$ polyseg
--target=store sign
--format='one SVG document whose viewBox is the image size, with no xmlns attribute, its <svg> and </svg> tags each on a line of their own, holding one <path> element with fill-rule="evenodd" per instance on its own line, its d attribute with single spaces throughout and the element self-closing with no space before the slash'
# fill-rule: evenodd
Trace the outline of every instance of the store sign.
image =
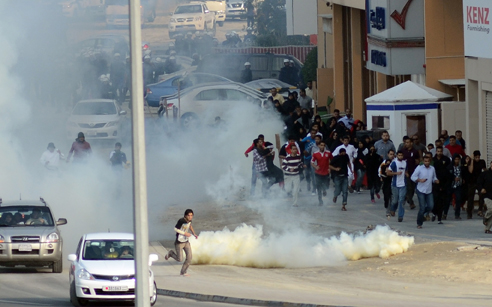
<svg viewBox="0 0 492 307">
<path fill-rule="evenodd" d="M 463 0 L 463 16 L 464 32 L 465 56 L 485 58 L 492 58 L 492 36 L 491 29 L 492 15 L 491 17 L 492 9 L 492 1 L 488 0 Z"/>
<path fill-rule="evenodd" d="M 386 21 L 385 8 L 381 7 L 376 7 L 375 10 L 370 10 L 369 14 L 370 14 L 369 20 L 371 29 L 372 28 L 374 28 L 378 30 L 382 30 L 386 28 Z"/>
<path fill-rule="evenodd" d="M 425 33 L 424 24 L 424 0 L 366 0 L 367 27 L 368 35 L 385 39 L 423 38 Z"/>
<path fill-rule="evenodd" d="M 424 67 L 425 61 L 424 18 L 424 0 L 366 0 L 367 27 L 367 45 L 366 50 L 367 60 L 366 65 L 367 69 L 390 75 L 424 74 L 426 69 Z"/>
</svg>

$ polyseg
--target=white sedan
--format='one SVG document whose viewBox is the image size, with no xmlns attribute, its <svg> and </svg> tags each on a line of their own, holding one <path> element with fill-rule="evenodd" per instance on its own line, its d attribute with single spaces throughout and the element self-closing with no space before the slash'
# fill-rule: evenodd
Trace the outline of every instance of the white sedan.
<svg viewBox="0 0 492 307">
<path fill-rule="evenodd" d="M 126 111 L 122 110 L 115 100 L 108 99 L 80 100 L 75 106 L 67 122 L 67 137 L 71 139 L 75 138 L 79 132 L 84 132 L 86 139 L 117 139 L 121 134 L 121 130 L 123 122 L 125 119 Z"/>
<path fill-rule="evenodd" d="M 263 106 L 268 97 L 265 94 L 239 83 L 231 82 L 225 83 L 204 83 L 185 89 L 182 93 L 173 95 L 166 98 L 167 110 L 172 112 L 173 109 L 179 112 L 181 117 L 181 123 L 185 128 L 189 128 L 198 125 L 199 121 L 203 121 L 210 124 L 217 117 L 222 118 L 227 111 L 244 104 L 250 103 L 259 106 Z"/>
<path fill-rule="evenodd" d="M 69 272 L 70 290 L 70 297 L 71 303 L 75 306 L 82 306 L 87 305 L 89 301 L 112 301 L 116 300 L 133 301 L 135 297 L 134 235 L 130 233 L 93 233 L 83 235 L 79 242 L 77 249 L 76 254 L 69 254 L 68 259 L 71 263 Z M 150 302 L 153 307 L 157 299 L 157 288 L 154 278 L 154 274 L 150 268 L 151 263 L 158 260 L 157 254 L 149 254 L 149 284 Z"/>
</svg>

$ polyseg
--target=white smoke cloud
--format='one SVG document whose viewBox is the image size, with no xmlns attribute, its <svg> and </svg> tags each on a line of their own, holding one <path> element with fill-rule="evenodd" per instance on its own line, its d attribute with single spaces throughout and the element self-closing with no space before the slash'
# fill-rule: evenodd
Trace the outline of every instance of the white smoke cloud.
<svg viewBox="0 0 492 307">
<path fill-rule="evenodd" d="M 376 257 L 385 258 L 405 252 L 414 244 L 414 238 L 400 235 L 386 226 L 377 226 L 374 230 L 367 233 L 349 234 L 343 232 L 338 236 L 333 236 L 329 238 L 325 238 L 300 230 L 289 231 L 282 234 L 272 233 L 264 235 L 262 226 L 250 226 L 244 224 L 231 231 L 225 227 L 222 231 L 210 232 L 201 232 L 198 239 L 190 238 L 193 249 L 193 264 L 202 264 L 229 265 L 260 268 L 290 268 L 339 265 L 348 260 L 358 260 L 362 258 Z"/>
</svg>

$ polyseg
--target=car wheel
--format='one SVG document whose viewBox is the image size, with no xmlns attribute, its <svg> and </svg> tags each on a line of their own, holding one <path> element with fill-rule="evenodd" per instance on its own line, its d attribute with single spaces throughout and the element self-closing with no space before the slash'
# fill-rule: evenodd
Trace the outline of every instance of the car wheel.
<svg viewBox="0 0 492 307">
<path fill-rule="evenodd" d="M 75 284 L 74 280 L 70 285 L 70 301 L 72 305 L 76 307 L 89 305 L 88 304 L 88 301 L 83 299 L 78 298 L 76 295 Z"/>
<path fill-rule="evenodd" d="M 188 112 L 190 113 L 186 113 L 181 116 L 181 123 L 182 127 L 188 129 L 192 128 L 197 127 L 199 123 L 199 119 L 197 115 L 194 113 Z"/>
<path fill-rule="evenodd" d="M 155 20 L 156 14 L 154 10 L 152 10 L 151 14 L 148 18 L 148 20 L 147 18 L 148 22 L 153 22 Z"/>
<path fill-rule="evenodd" d="M 150 298 L 150 305 L 153 306 L 154 306 L 157 300 L 157 289 L 155 281 L 154 284 L 153 288 L 152 295 Z"/>
<path fill-rule="evenodd" d="M 53 262 L 52 267 L 52 272 L 55 273 L 62 273 L 63 269 L 63 260 L 62 262 L 63 257 L 61 255 L 59 259 L 60 260 Z"/>
<path fill-rule="evenodd" d="M 223 27 L 224 23 L 224 21 L 219 21 L 218 23 L 219 27 Z"/>
</svg>

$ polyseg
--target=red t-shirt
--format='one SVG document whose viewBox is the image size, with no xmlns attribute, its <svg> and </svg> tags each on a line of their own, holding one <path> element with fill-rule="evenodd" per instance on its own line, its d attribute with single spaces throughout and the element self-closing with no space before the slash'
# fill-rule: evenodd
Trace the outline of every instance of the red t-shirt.
<svg viewBox="0 0 492 307">
<path fill-rule="evenodd" d="M 322 153 L 319 151 L 315 152 L 312 156 L 312 158 L 311 162 L 317 165 L 320 168 L 317 170 L 315 170 L 315 174 L 326 176 L 330 173 L 329 167 L 331 159 L 333 159 L 333 156 L 330 151 L 326 150 Z"/>
<path fill-rule="evenodd" d="M 444 147 L 447 148 L 450 152 L 453 157 L 455 153 L 460 154 L 463 158 L 466 155 L 461 145 L 456 144 L 453 146 L 452 146 L 449 144 Z"/>
</svg>

